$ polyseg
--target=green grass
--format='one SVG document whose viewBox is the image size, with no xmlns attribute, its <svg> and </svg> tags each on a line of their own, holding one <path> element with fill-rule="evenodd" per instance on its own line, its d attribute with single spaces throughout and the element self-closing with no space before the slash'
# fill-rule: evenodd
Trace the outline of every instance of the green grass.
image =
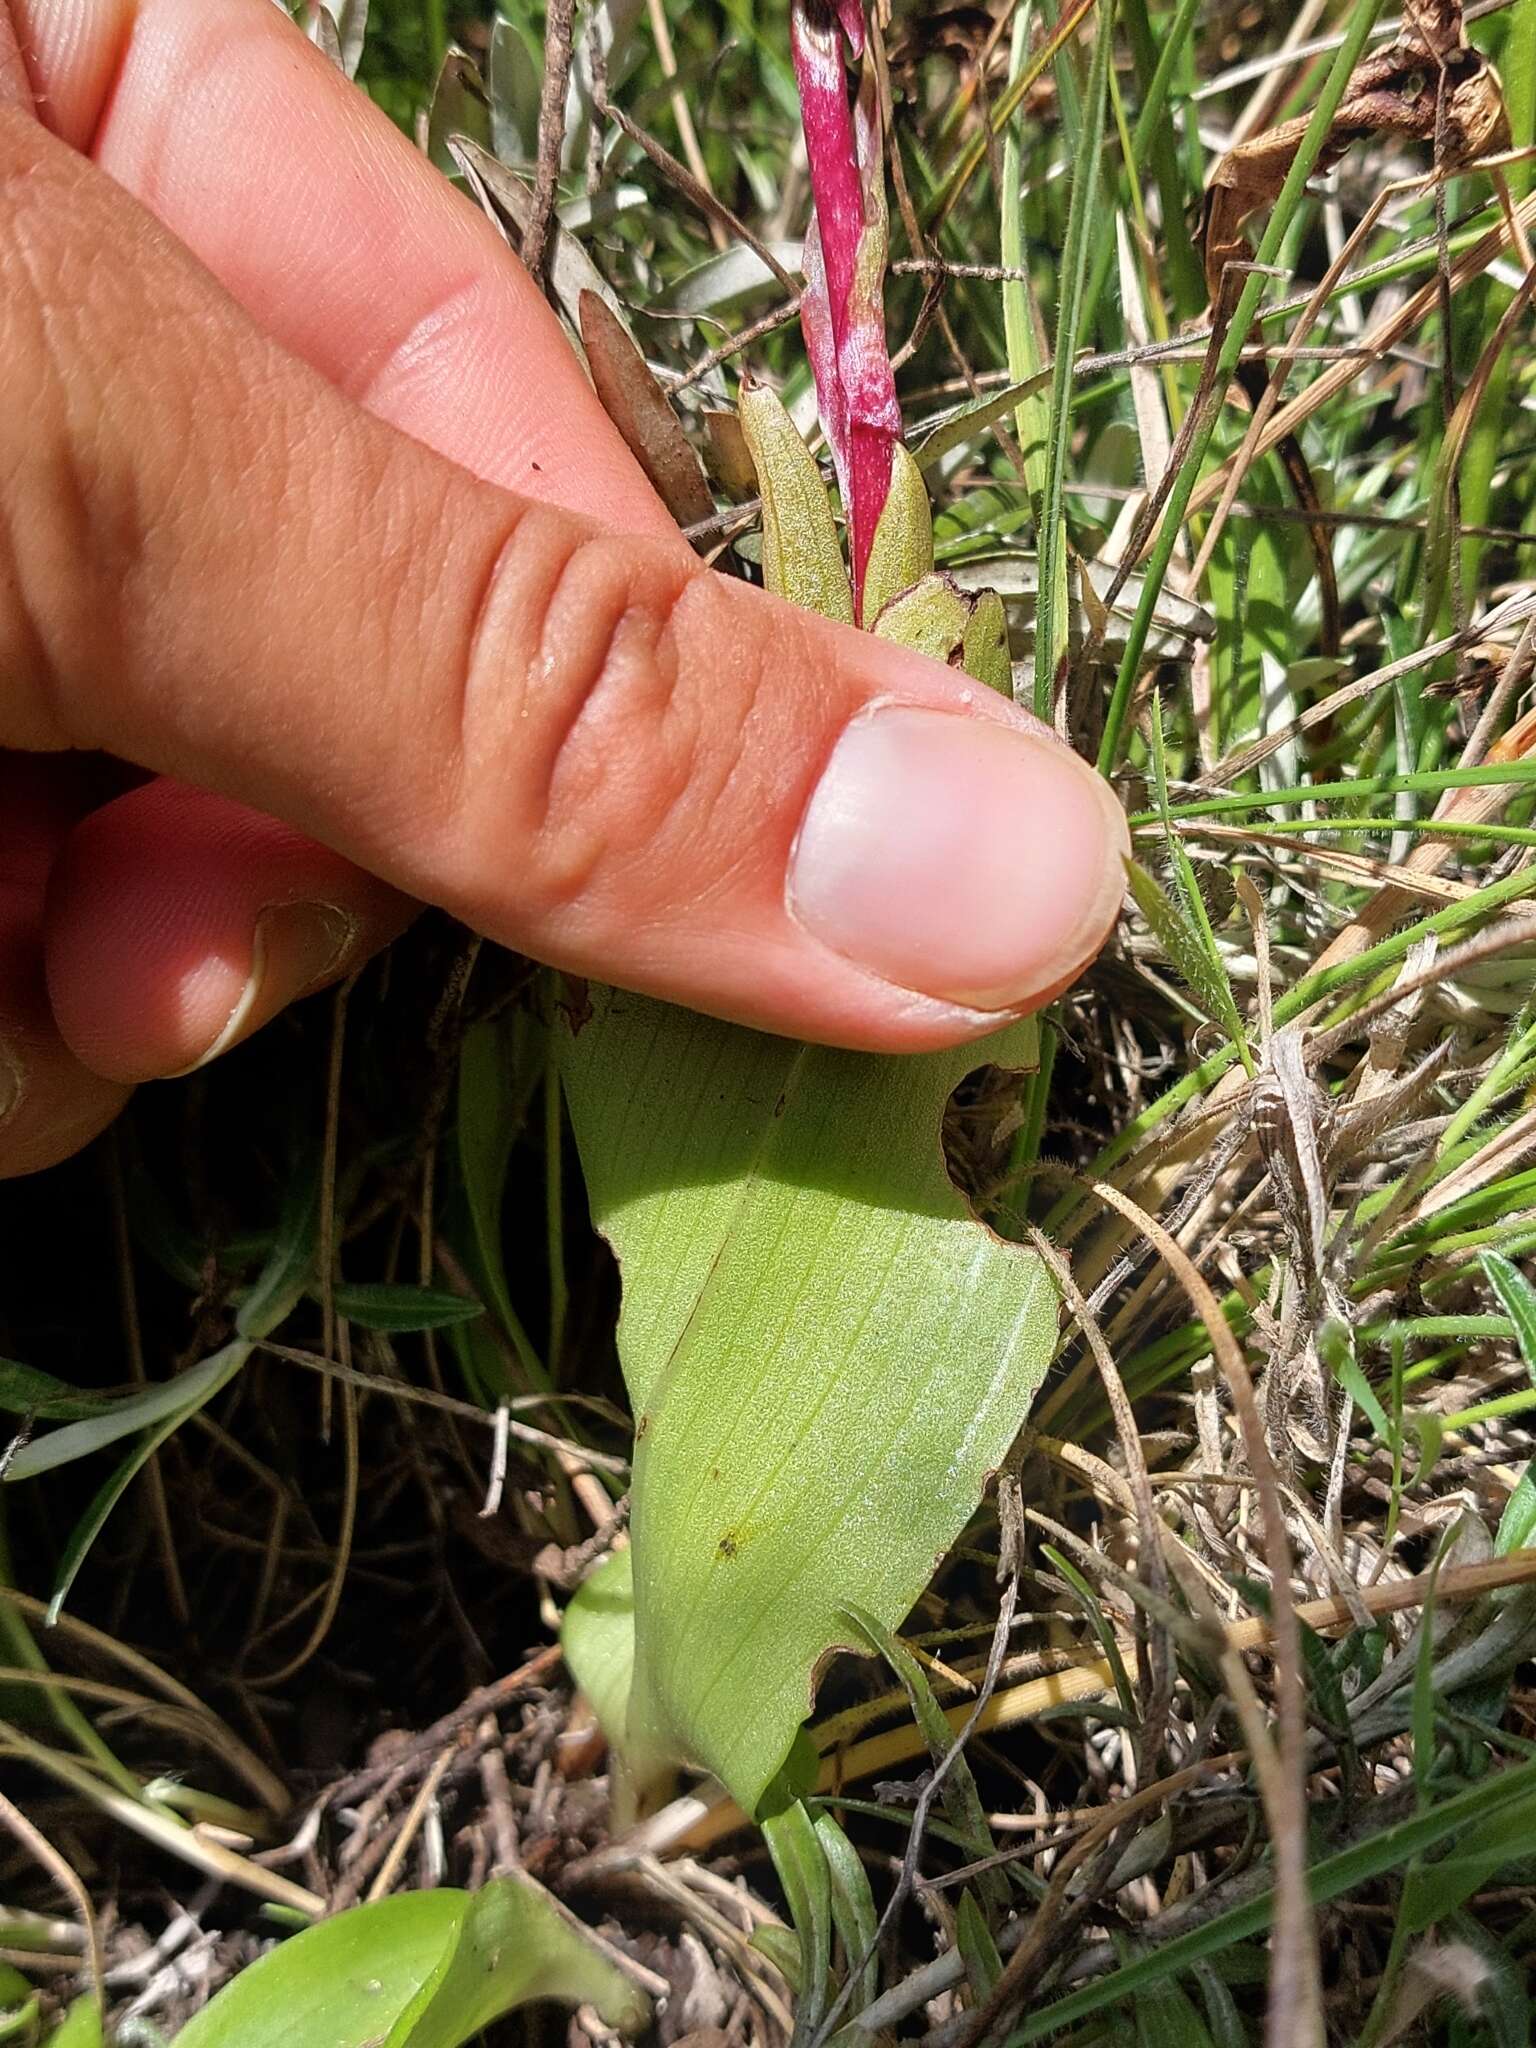
<svg viewBox="0 0 1536 2048">
<path fill-rule="evenodd" d="M 1061 9 L 998 17 L 985 81 L 934 17 L 898 12 L 891 34 L 898 163 L 916 216 L 943 226 L 915 250 L 893 205 L 892 339 L 917 332 L 928 286 L 913 257 L 964 264 L 900 373 L 913 429 L 984 397 L 930 469 L 941 561 L 1036 566 L 1047 599 L 1014 646 L 1017 684 L 1122 793 L 1147 881 L 1102 961 L 1044 1020 L 1042 1070 L 1019 1093 L 977 1080 L 951 1105 L 951 1168 L 1006 1232 L 1044 1231 L 1085 1295 L 1015 1456 L 1025 1527 L 986 1506 L 907 1624 L 974 1679 L 1000 1610 L 994 1562 L 1025 1560 L 989 1722 L 968 1739 L 965 1826 L 939 1806 L 909 1874 L 945 1880 L 978 1856 L 978 1824 L 1005 1861 L 894 1916 L 867 2021 L 954 2048 L 1003 1971 L 992 2040 L 1261 2042 L 1271 1930 L 1304 1911 L 1275 1850 L 1302 1844 L 1334 2040 L 1382 2042 L 1436 1949 L 1460 1972 L 1403 2037 L 1472 2048 L 1530 2039 L 1529 1694 L 1536 1598 L 1500 1560 L 1530 1534 L 1531 1298 L 1519 1264 L 1536 1250 L 1536 767 L 1489 759 L 1529 696 L 1501 686 L 1536 589 L 1536 359 L 1523 324 L 1495 366 L 1461 456 L 1456 535 L 1446 420 L 1520 281 L 1512 254 L 1457 275 L 1503 218 L 1487 171 L 1461 170 L 1445 192 L 1403 190 L 1323 298 L 1283 396 L 1307 392 L 1405 295 L 1445 279 L 1424 314 L 1301 421 L 1343 603 L 1343 649 L 1322 650 L 1317 561 L 1274 454 L 1253 463 L 1198 588 L 1182 589 L 1250 416 L 1227 386 L 1245 339 L 1278 347 L 1368 202 L 1430 153 L 1378 137 L 1349 151 L 1325 200 L 1303 174 L 1380 7 L 1334 0 L 1320 56 L 1284 70 L 1271 112 L 1308 116 L 1306 145 L 1252 234 L 1258 255 L 1199 403 L 1206 309 L 1194 229 L 1218 138 L 1265 82 L 1226 74 L 1280 42 L 1290 10 L 1238 17 L 1185 0 L 1104 0 L 1050 50 Z M 106 1517 L 114 1458 L 97 1453 L 6 1490 L 12 1583 L 0 1684 L 0 1751 L 128 1954 L 216 1869 L 206 1970 L 227 1979 L 301 1885 L 334 1898 L 365 1887 L 442 1753 L 441 1828 L 402 1858 L 396 1888 L 482 1877 L 506 1823 L 556 1892 L 607 1826 L 599 1756 L 568 1767 L 575 1711 L 554 1659 L 381 1772 L 369 1744 L 433 1725 L 550 1644 L 555 1611 L 607 1541 L 629 1441 L 612 1349 L 614 1274 L 593 1238 L 523 966 L 429 919 L 353 994 L 332 1097 L 333 1013 L 311 1003 L 211 1072 L 140 1097 L 108 1146 L 0 1200 L 11 1250 L 0 1351 L 84 1390 L 122 1387 L 136 1346 L 153 1381 L 209 1356 L 276 1304 L 286 1317 L 236 1380 L 167 1436 Z M 680 82 L 714 189 L 762 236 L 798 235 L 806 211 L 782 3 L 666 0 L 679 79 L 666 75 L 641 10 L 610 58 L 609 91 L 675 154 Z M 731 1914 L 786 1910 L 760 1841 L 721 1822 L 671 1874 L 586 1872 L 569 1902 L 666 1962 L 702 1953 L 744 2040 L 769 2048 L 792 2001 L 783 1975 L 732 1931 Z M 622 134 L 600 137 L 602 186 L 644 192 L 583 237 L 657 371 L 679 375 L 777 303 L 773 285 L 675 317 L 674 295 L 717 257 L 708 224 Z M 376 0 L 363 80 L 408 130 L 426 106 L 446 36 L 486 49 L 480 9 Z M 46 1883 L 18 1858 L 8 1869 L 0 1950 L 41 1948 L 46 2012 L 77 1986 L 78 1945 Z M 1471 31 L 1500 68 L 1515 143 L 1536 141 L 1536 0 L 1513 0 Z M 1230 1362 L 1236 1349 L 1284 1489 L 1292 1584 L 1273 1593 Z M 884 1908 L 913 1815 L 909 1796 L 847 1800 L 836 1837 Z M 793 396 L 806 386 L 798 329 L 783 325 L 678 394 L 685 427 L 732 403 L 743 363 Z M 304 1274 L 330 1130 L 350 1354 L 319 1358 L 325 1309 Z M 1127 499 L 1166 481 L 1166 507 L 1111 615 L 1081 594 L 1079 563 L 1108 560 Z M 902 1728 L 911 1712 L 876 1664 L 842 1662 L 825 1681 L 817 1725 Z M 1279 1601 L 1313 1604 L 1296 1671 L 1225 1647 L 1219 1630 Z M 1287 1674 L 1308 1708 L 1304 1815 L 1272 1748 Z M 1027 1689 L 1064 1654 L 1107 1659 L 1106 1696 L 1048 1704 Z M 1105 1177 L 1181 1241 L 1216 1302 L 1093 1189 Z M 280 1805 L 350 1779 L 299 1862 L 261 1860 L 299 1826 Z M 883 1786 L 937 1749 L 931 1702 L 870 1768 Z M 1339 958 L 1327 950 L 1438 839 L 1438 862 Z M 482 1520 L 499 1411 L 558 1440 L 513 1439 L 498 1511 Z M 797 1950 L 851 1973 L 808 1888 Z M 198 1994 L 169 1981 L 146 2016 L 169 2037 Z M 946 1661 L 924 1669 L 953 1726 L 969 1698 Z M 1180 594 L 1200 609 L 1182 657 L 1161 637 Z M 1131 336 L 1183 333 L 1182 355 L 1131 361 Z M 543 11 L 506 7 L 506 35 L 537 52 Z M 499 108 L 509 156 L 527 157 L 526 107 Z M 39 1619 L 66 1566 L 75 1576 L 58 1631 Z M 587 136 L 575 133 L 564 196 L 583 192 Z M 1180 463 L 1165 481 L 1147 463 L 1185 430 Z M 213 1855 L 189 1818 L 233 1830 Z M 722 565 L 753 575 L 752 535 Z"/>
</svg>

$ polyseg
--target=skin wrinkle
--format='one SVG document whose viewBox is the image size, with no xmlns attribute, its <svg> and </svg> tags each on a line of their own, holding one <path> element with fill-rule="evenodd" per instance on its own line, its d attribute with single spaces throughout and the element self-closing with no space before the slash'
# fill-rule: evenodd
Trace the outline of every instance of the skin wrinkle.
<svg viewBox="0 0 1536 2048">
<path fill-rule="evenodd" d="M 671 616 L 696 571 L 668 563 L 652 577 L 623 544 L 605 538 L 583 540 L 566 558 L 548 593 L 538 634 L 538 683 L 559 705 L 559 730 L 539 786 L 537 838 L 545 846 L 570 835 L 570 822 L 595 815 L 604 821 L 585 862 L 588 871 L 574 895 L 590 890 L 593 871 L 653 840 L 652 806 L 671 809 L 670 772 L 663 773 L 655 744 L 680 681 L 676 658 L 658 659 L 659 648 L 671 639 Z M 686 789 L 691 758 L 681 777 Z"/>
</svg>

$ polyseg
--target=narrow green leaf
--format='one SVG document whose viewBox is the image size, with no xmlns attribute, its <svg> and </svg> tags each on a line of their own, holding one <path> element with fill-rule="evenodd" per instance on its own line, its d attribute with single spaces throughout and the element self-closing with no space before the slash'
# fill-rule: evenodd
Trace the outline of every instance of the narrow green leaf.
<svg viewBox="0 0 1536 2048">
<path fill-rule="evenodd" d="M 519 1011 L 471 1027 L 460 1050 L 456 1111 L 457 1151 L 469 1226 L 469 1264 L 476 1287 L 511 1342 L 528 1388 L 542 1389 L 550 1385 L 548 1375 L 513 1306 L 505 1268 L 502 1219 L 503 1199 L 511 1150 L 525 1124 L 531 1099 L 545 1068 L 543 1029 Z"/>
<path fill-rule="evenodd" d="M 169 1419 L 172 1427 L 198 1408 L 229 1378 L 248 1354 L 251 1346 L 235 1343 L 171 1380 L 148 1385 L 139 1393 L 114 1401 L 111 1406 L 26 1443 L 13 1457 L 3 1477 L 9 1484 L 28 1479 L 103 1449 L 143 1429 L 157 1426 Z M 232 1367 L 230 1355 L 238 1350 L 239 1356 Z"/>
<path fill-rule="evenodd" d="M 1536 1480 L 1533 1476 L 1532 1466 L 1527 1463 L 1503 1511 L 1495 1540 L 1494 1555 L 1501 1556 L 1528 1547 L 1536 1530 Z"/>
<path fill-rule="evenodd" d="M 1034 708 L 1038 716 L 1050 718 L 1057 671 L 1067 647 L 1068 618 L 1064 600 L 1067 538 L 1063 507 L 1075 392 L 1073 369 L 1081 328 L 1090 254 L 1095 234 L 1100 231 L 1098 197 L 1110 61 L 1114 40 L 1114 0 L 1103 0 L 1094 19 L 1094 47 L 1074 158 L 1066 237 L 1058 269 L 1058 299 L 1044 484 L 1039 512 L 1040 592 L 1035 644 Z"/>
<path fill-rule="evenodd" d="M 977 2003 L 984 2001 L 990 1994 L 1002 1973 L 1002 1960 L 985 1917 L 973 1891 L 968 1886 L 962 1894 L 956 1914 L 956 1944 L 965 1967 L 967 1981 Z"/>
<path fill-rule="evenodd" d="M 897 1636 L 875 1616 L 851 1606 L 846 1611 L 849 1622 L 870 1647 L 887 1662 L 905 1690 L 935 1766 L 951 1756 L 957 1740 L 919 1662 Z M 950 1760 L 938 1793 L 940 1807 L 972 1861 L 982 1861 L 996 1854 L 996 1845 L 968 1762 L 963 1752 Z M 992 1909 L 1002 1910 L 1009 1904 L 1011 1895 L 1007 1877 L 1001 1870 L 991 1870 L 977 1879 L 977 1889 Z"/>
<path fill-rule="evenodd" d="M 763 1817 L 760 1825 L 788 1904 L 798 1943 L 799 2000 L 796 2016 L 796 2039 L 813 2035 L 827 2009 L 832 1947 L 832 1905 L 830 1872 L 813 1823 L 803 1804 L 796 1799 L 777 1812 Z"/>
<path fill-rule="evenodd" d="M 1358 59 L 1365 47 L 1385 0 L 1356 0 L 1256 253 L 1255 267 L 1242 288 L 1218 356 L 1215 388 L 1224 389 L 1240 359 L 1266 287 L 1266 269 L 1275 265 Z M 1116 766 L 1152 616 L 1178 541 L 1186 510 L 1218 417 L 1214 409 L 1195 431 L 1186 458 L 1171 491 L 1146 568 L 1142 594 L 1108 706 L 1098 763 L 1107 774 Z"/>
<path fill-rule="evenodd" d="M 253 1348 L 252 1344 L 236 1339 L 204 1363 L 168 1385 L 182 1391 L 182 1400 L 141 1436 L 99 1488 L 67 1539 L 56 1574 L 47 1617 L 50 1627 L 57 1618 L 82 1563 L 124 1492 L 158 1449 L 241 1370 Z M 67 1429 L 42 1440 L 36 1448 L 45 1449 L 70 1433 Z M 14 1478 L 19 1456 L 7 1477 Z M 87 1430 L 88 1423 L 71 1426 Z M 189 1382 L 195 1383 L 192 1393 L 187 1392 Z"/>
<path fill-rule="evenodd" d="M 342 1913 L 292 1937 L 243 1971 L 177 2035 L 178 2048 L 457 2048 L 514 2006 L 541 1997 L 593 2005 L 608 2026 L 634 2032 L 647 2020 L 647 2003 L 590 1936 L 530 1878 L 502 1876 L 474 1894 L 448 1890 L 399 1894 Z"/>
<path fill-rule="evenodd" d="M 405 1333 L 439 1329 L 474 1320 L 485 1313 L 483 1304 L 471 1298 L 434 1288 L 388 1283 L 341 1283 L 333 1290 L 336 1312 L 364 1328 L 389 1333 Z"/>
<path fill-rule="evenodd" d="M 1230 987 L 1213 967 L 1211 956 L 1199 932 L 1192 925 L 1181 905 L 1177 904 L 1150 873 L 1133 860 L 1126 861 L 1130 892 L 1157 942 L 1204 1014 L 1225 1024 L 1231 1037 L 1231 1027 L 1222 1012 L 1233 1003 Z"/>
<path fill-rule="evenodd" d="M 762 569 L 768 590 L 841 623 L 853 624 L 853 599 L 834 518 L 819 468 L 775 392 L 763 384 L 742 390 L 738 407 L 742 428 L 756 468 L 763 509 Z"/>
<path fill-rule="evenodd" d="M 929 574 L 934 567 L 934 542 L 932 513 L 921 469 L 901 442 L 893 445 L 893 465 L 889 491 L 876 528 L 866 569 L 863 598 L 865 619 L 874 620 L 885 605 Z"/>
<path fill-rule="evenodd" d="M 636 1650 L 626 1743 L 640 1779 L 682 1760 L 711 1768 L 749 1812 L 758 1806 L 810 1708 L 814 1675 L 829 1650 L 857 1639 L 843 1613 L 852 1600 L 890 1629 L 903 1619 L 1005 1454 L 1054 1349 L 1058 1303 L 1043 1266 L 976 1223 L 944 1171 L 939 1133 L 946 1101 L 960 1079 L 979 1064 L 1031 1064 L 1036 1041 L 1032 1025 L 944 1054 L 896 1061 L 793 1044 L 597 988 L 584 1022 L 562 1030 L 561 1069 L 595 1222 L 617 1252 L 625 1280 L 618 1344 L 637 1424 L 632 1523 Z"/>
<path fill-rule="evenodd" d="M 137 1398 L 74 1388 L 43 1371 L 9 1359 L 0 1359 L 0 1412 L 27 1415 L 46 1420 L 83 1420 L 111 1410 L 123 1400 Z"/>
<path fill-rule="evenodd" d="M 878 1984 L 878 1958 L 875 1952 L 878 1929 L 878 1920 L 868 1875 L 856 1848 L 830 1813 L 823 1811 L 814 1816 L 813 1826 L 827 1866 L 833 1921 L 842 1944 L 847 1970 L 855 1970 L 866 1957 L 848 2011 L 851 2018 L 875 1997 Z"/>
<path fill-rule="evenodd" d="M 1183 939 L 1200 955 L 1197 974 L 1191 983 L 1213 1007 L 1213 1014 L 1236 1046 L 1246 1070 L 1252 1077 L 1255 1067 L 1246 1032 L 1187 851 L 1174 829 L 1170 815 L 1161 698 L 1153 697 L 1150 727 L 1154 794 L 1163 826 L 1165 849 L 1182 918 Z M 1175 958 L 1182 971 L 1185 963 Z"/>
<path fill-rule="evenodd" d="M 1493 1250 L 1480 1254 L 1479 1262 L 1486 1278 L 1513 1323 L 1522 1358 L 1532 1379 L 1536 1384 L 1536 1290 L 1520 1271 L 1505 1257 Z"/>
</svg>

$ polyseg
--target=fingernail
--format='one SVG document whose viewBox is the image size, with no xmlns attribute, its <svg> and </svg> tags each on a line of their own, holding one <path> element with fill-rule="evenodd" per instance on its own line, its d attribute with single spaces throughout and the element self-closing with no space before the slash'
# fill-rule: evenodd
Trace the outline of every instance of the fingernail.
<svg viewBox="0 0 1536 2048">
<path fill-rule="evenodd" d="M 839 954 L 911 991 L 988 1012 L 1018 1010 L 1084 965 L 1107 936 L 1122 899 L 1128 834 L 1121 808 L 1105 781 L 1076 756 L 1047 738 L 999 722 L 887 702 L 864 711 L 842 732 L 809 804 L 790 859 L 788 908 L 804 929 Z"/>
<path fill-rule="evenodd" d="M 297 1000 L 333 975 L 356 935 L 356 921 L 338 906 L 320 902 L 302 902 L 270 906 L 258 916 L 253 936 L 250 973 L 238 999 L 215 1039 L 182 1073 L 191 1073 L 212 1062 L 291 1002 Z"/>
</svg>

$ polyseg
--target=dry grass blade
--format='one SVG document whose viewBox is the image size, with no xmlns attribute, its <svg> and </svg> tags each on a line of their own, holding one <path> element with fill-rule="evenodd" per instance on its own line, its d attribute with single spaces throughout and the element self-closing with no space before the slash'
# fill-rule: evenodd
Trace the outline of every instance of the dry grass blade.
<svg viewBox="0 0 1536 2048">
<path fill-rule="evenodd" d="M 1259 1489 L 1263 1549 L 1269 1573 L 1275 1641 L 1279 1766 L 1264 1786 L 1274 1860 L 1277 1903 L 1273 1974 L 1267 2028 L 1272 2048 L 1293 2048 L 1322 2039 L 1321 1987 L 1307 1886 L 1306 1726 L 1299 1633 L 1291 1600 L 1291 1560 L 1279 1483 L 1246 1361 L 1207 1282 L 1172 1235 L 1119 1189 L 1098 1180 L 1091 1192 L 1142 1232 L 1176 1276 L 1207 1331 L 1234 1403 L 1247 1461 Z"/>
</svg>

